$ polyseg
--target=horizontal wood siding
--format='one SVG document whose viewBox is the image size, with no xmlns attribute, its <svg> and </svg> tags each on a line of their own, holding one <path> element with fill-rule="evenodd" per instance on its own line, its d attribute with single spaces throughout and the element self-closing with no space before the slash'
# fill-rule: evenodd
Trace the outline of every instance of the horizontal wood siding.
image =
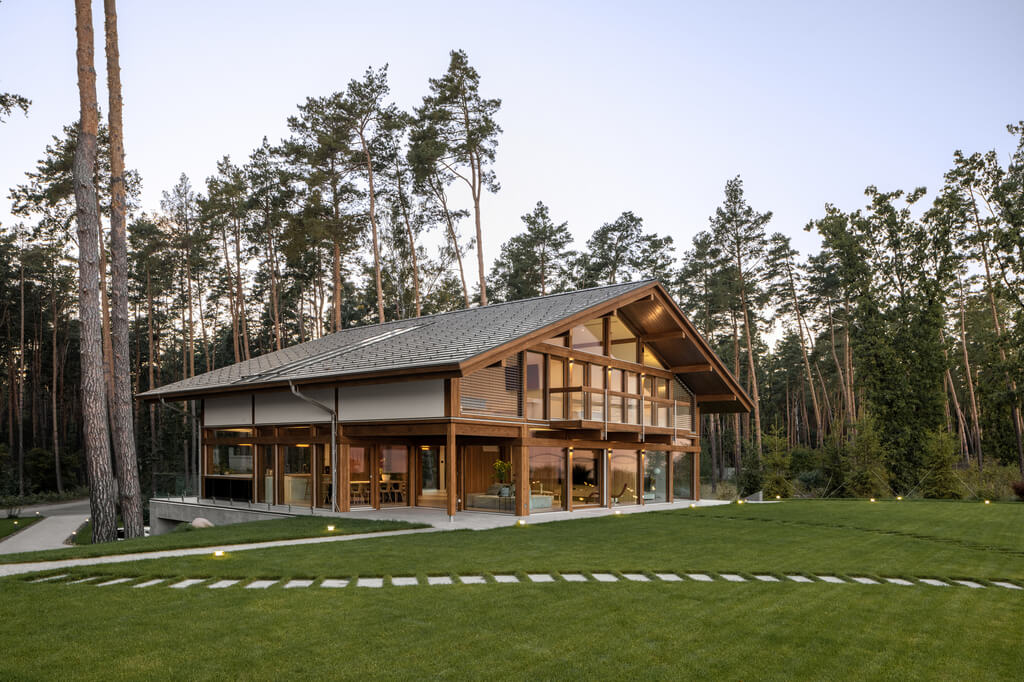
<svg viewBox="0 0 1024 682">
<path fill-rule="evenodd" d="M 516 354 L 498 363 L 478 370 L 460 380 L 460 399 L 461 413 L 477 415 L 505 417 L 520 417 L 522 413 L 522 372 L 520 354 Z"/>
</svg>

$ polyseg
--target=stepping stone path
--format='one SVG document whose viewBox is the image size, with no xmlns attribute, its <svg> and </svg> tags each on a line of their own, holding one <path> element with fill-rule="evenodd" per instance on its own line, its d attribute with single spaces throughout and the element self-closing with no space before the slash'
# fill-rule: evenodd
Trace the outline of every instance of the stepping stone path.
<svg viewBox="0 0 1024 682">
<path fill-rule="evenodd" d="M 209 582 L 209 578 L 189 578 L 171 582 L 166 578 L 155 578 L 132 584 L 131 588 L 143 588 L 161 585 L 175 589 L 185 589 L 202 584 L 209 589 L 224 589 L 237 586 L 247 589 L 265 589 L 281 583 L 284 589 L 304 589 L 316 586 L 336 589 L 351 586 L 369 588 L 384 588 L 386 580 L 380 577 L 356 577 L 351 579 L 344 578 L 312 579 L 257 579 L 240 586 L 242 579 L 222 579 Z M 614 583 L 622 580 L 640 583 L 669 582 L 749 582 L 748 578 L 736 573 L 696 573 L 678 574 L 664 571 L 651 574 L 635 572 L 617 574 L 609 572 L 594 572 L 589 574 L 577 573 L 526 573 L 527 582 L 538 584 L 552 584 L 563 581 L 574 583 Z M 878 585 L 884 583 L 901 586 L 925 585 L 947 587 L 960 586 L 972 589 L 985 589 L 989 584 L 1011 590 L 1024 590 L 1023 586 L 1007 581 L 989 581 L 985 583 L 970 579 L 902 578 L 886 578 L 879 580 L 861 576 L 851 576 L 848 580 L 832 575 L 820 575 L 812 577 L 797 574 L 787 575 L 785 580 L 805 584 L 845 584 Z M 449 576 L 451 575 L 427 576 L 425 583 L 415 576 L 396 576 L 390 578 L 389 585 L 399 587 L 405 586 L 470 584 L 479 585 L 491 584 L 489 580 L 481 575 Z M 90 576 L 66 580 L 70 574 L 58 574 L 27 581 L 28 583 L 79 584 L 93 583 L 97 587 L 115 586 L 135 582 L 139 577 L 116 577 Z M 520 577 L 514 574 L 495 574 L 492 582 L 499 584 L 522 583 Z M 753 574 L 753 578 L 760 582 L 781 584 L 784 580 L 772 574 Z"/>
<path fill-rule="evenodd" d="M 419 584 L 417 577 L 393 577 L 391 581 L 393 585 L 398 586 L 413 586 Z"/>
</svg>

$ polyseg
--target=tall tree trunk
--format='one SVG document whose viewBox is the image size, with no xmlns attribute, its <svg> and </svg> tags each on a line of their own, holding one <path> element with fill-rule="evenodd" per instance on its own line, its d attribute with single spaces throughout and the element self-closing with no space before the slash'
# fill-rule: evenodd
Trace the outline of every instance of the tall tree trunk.
<svg viewBox="0 0 1024 682">
<path fill-rule="evenodd" d="M 361 128 L 358 132 L 364 155 L 368 177 L 369 212 L 372 234 L 372 248 L 374 260 L 375 279 L 377 299 L 378 319 L 381 323 L 385 322 L 380 257 L 379 248 L 378 227 L 375 208 L 375 192 L 373 163 L 364 133 Z"/>
<path fill-rule="evenodd" d="M 401 168 L 397 168 L 396 176 L 398 195 L 398 199 L 409 243 L 411 259 L 414 290 L 416 317 L 420 317 L 422 313 L 418 262 L 414 234 L 412 229 L 408 210 L 402 185 L 402 173 Z"/>
<path fill-rule="evenodd" d="M 52 378 L 51 399 L 52 421 L 53 433 L 52 437 L 56 484 L 58 494 L 63 494 L 63 481 L 60 454 L 60 439 L 58 397 L 59 360 L 58 343 L 58 324 L 60 313 L 58 305 L 57 284 L 54 280 L 51 295 L 51 301 L 53 309 L 52 350 Z"/>
<path fill-rule="evenodd" d="M 340 245 L 337 239 L 333 239 L 333 300 L 332 304 L 333 314 L 333 331 L 336 332 L 340 331 L 342 327 L 341 314 L 341 260 Z"/>
<path fill-rule="evenodd" d="M 447 204 L 446 194 L 442 185 L 439 177 L 435 174 L 432 179 L 431 186 L 434 192 L 441 204 L 446 223 L 447 232 L 457 261 L 462 289 L 466 309 L 470 307 L 470 301 L 462 257 L 461 250 L 455 230 L 453 218 Z"/>
<path fill-rule="evenodd" d="M 95 83 L 93 29 L 90 0 L 75 0 L 78 80 L 81 114 L 73 168 L 79 249 L 79 297 L 82 413 L 87 469 L 89 475 L 91 516 L 94 543 L 116 540 L 115 494 L 108 435 L 106 385 L 104 378 L 101 304 L 99 294 L 99 214 L 97 210 L 95 176 L 97 161 L 98 116 Z"/>
<path fill-rule="evenodd" d="M 112 312 L 112 336 L 114 383 L 114 398 L 112 402 L 112 431 L 121 510 L 126 538 L 143 537 L 144 525 L 133 418 L 129 334 L 128 276 L 122 106 L 117 25 L 116 0 L 104 0 L 107 74 L 108 78 L 111 181 L 111 255 L 112 259 L 111 292 L 113 301 Z"/>
<path fill-rule="evenodd" d="M 18 475 L 19 496 L 25 496 L 24 480 L 24 387 L 26 350 L 25 345 L 25 282 L 24 267 L 25 249 L 19 249 L 20 273 L 20 309 L 19 340 L 19 366 L 17 378 L 17 429 L 18 451 L 17 461 Z"/>
<path fill-rule="evenodd" d="M 740 269 L 740 276 L 741 298 L 747 350 L 748 370 L 750 374 L 749 381 L 752 388 L 752 395 L 755 438 L 755 442 L 758 462 L 760 463 L 762 456 L 762 442 L 759 394 L 756 367 L 754 360 L 752 344 L 752 337 L 746 290 L 742 269 Z"/>
</svg>

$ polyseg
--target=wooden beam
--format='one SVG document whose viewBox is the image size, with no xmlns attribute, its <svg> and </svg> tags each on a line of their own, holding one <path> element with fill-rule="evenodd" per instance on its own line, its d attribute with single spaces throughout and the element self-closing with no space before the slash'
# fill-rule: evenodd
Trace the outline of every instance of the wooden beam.
<svg viewBox="0 0 1024 682">
<path fill-rule="evenodd" d="M 446 468 L 447 512 L 449 516 L 455 516 L 457 505 L 456 465 L 457 451 L 455 425 L 453 422 L 446 425 L 446 442 L 445 446 Z"/>
<path fill-rule="evenodd" d="M 524 425 L 520 432 L 520 441 L 511 446 L 511 461 L 516 494 L 515 512 L 517 516 L 529 516 L 529 504 L 531 492 L 529 477 L 529 464 L 528 449 L 522 444 L 528 434 L 528 430 Z"/>
<path fill-rule="evenodd" d="M 713 366 L 709 363 L 698 363 L 696 364 L 682 365 L 670 367 L 670 371 L 674 374 L 696 373 L 703 372 L 714 372 Z"/>
</svg>

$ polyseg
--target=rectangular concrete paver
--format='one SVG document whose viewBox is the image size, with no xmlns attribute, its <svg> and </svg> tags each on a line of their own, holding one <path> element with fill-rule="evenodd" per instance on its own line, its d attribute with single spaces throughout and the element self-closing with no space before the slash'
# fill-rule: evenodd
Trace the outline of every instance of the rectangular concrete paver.
<svg viewBox="0 0 1024 682">
<path fill-rule="evenodd" d="M 79 584 L 88 582 L 99 579 L 99 576 L 91 576 L 71 581 L 67 584 Z"/>
<path fill-rule="evenodd" d="M 379 588 L 383 587 L 383 578 L 358 578 L 356 582 L 356 587 L 375 588 Z"/>
<path fill-rule="evenodd" d="M 754 576 L 757 580 L 765 582 L 780 582 L 779 578 L 773 575 L 763 574 L 755 574 Z"/>
<path fill-rule="evenodd" d="M 810 578 L 800 575 L 787 575 L 786 577 L 790 580 L 795 582 L 802 583 L 809 583 L 814 582 Z"/>
<path fill-rule="evenodd" d="M 538 583 L 547 583 L 554 582 L 554 578 L 548 574 L 527 574 L 531 582 Z"/>
<path fill-rule="evenodd" d="M 453 584 L 452 578 L 449 576 L 428 576 L 428 585 L 449 585 Z"/>
<path fill-rule="evenodd" d="M 301 588 L 305 588 L 309 587 L 313 584 L 313 580 L 307 579 L 293 579 L 284 585 L 285 589 Z"/>
<path fill-rule="evenodd" d="M 835 576 L 827 575 L 821 575 L 817 577 L 823 581 L 827 583 L 838 584 L 846 584 L 845 581 Z"/>
<path fill-rule="evenodd" d="M 171 585 L 169 587 L 177 589 L 184 589 L 203 582 L 206 580 L 204 579 L 186 579 Z"/>
<path fill-rule="evenodd" d="M 1020 586 L 1010 582 L 1004 581 L 991 581 L 996 585 L 1008 589 L 1016 590 L 1020 590 L 1024 589 Z"/>
<path fill-rule="evenodd" d="M 325 588 L 343 588 L 348 586 L 350 580 L 344 579 L 325 579 L 321 582 L 320 587 Z"/>
<path fill-rule="evenodd" d="M 650 579 L 645 574 L 639 573 L 624 573 L 623 576 L 628 580 L 636 582 L 650 582 Z"/>
<path fill-rule="evenodd" d="M 746 579 L 741 576 L 737 574 L 728 573 L 719 574 L 725 579 L 730 582 L 746 582 Z"/>
<path fill-rule="evenodd" d="M 575 573 L 562 573 L 561 576 L 565 581 L 570 582 L 587 582 L 587 578 L 583 574 Z"/>
<path fill-rule="evenodd" d="M 134 588 L 143 588 L 153 586 L 162 583 L 166 581 L 166 579 L 160 578 L 148 580 L 143 582 L 132 586 Z"/>
<path fill-rule="evenodd" d="M 223 589 L 234 585 L 240 582 L 239 580 L 235 579 L 227 580 L 220 580 L 209 585 L 208 586 L 209 589 Z"/>
<path fill-rule="evenodd" d="M 615 582 L 619 580 L 615 575 L 608 573 L 592 573 L 593 578 L 599 582 Z"/>
<path fill-rule="evenodd" d="M 498 583 L 518 583 L 519 581 L 518 577 L 514 575 L 506 575 L 494 575 L 494 580 Z"/>
<path fill-rule="evenodd" d="M 405 577 L 392 577 L 391 581 L 392 585 L 397 586 L 410 586 L 419 585 L 417 577 L 403 576 Z"/>
<path fill-rule="evenodd" d="M 875 585 L 880 584 L 876 580 L 866 577 L 852 577 L 852 581 L 853 580 L 858 583 L 868 585 Z"/>
<path fill-rule="evenodd" d="M 949 586 L 948 584 L 940 580 L 932 579 L 925 578 L 920 580 L 921 583 L 932 586 Z"/>
<path fill-rule="evenodd" d="M 278 582 L 277 580 L 254 580 L 245 586 L 245 589 L 266 589 Z"/>
<path fill-rule="evenodd" d="M 657 578 L 663 581 L 671 582 L 675 582 L 682 581 L 682 578 L 676 574 L 672 573 L 655 573 Z"/>
<path fill-rule="evenodd" d="M 984 585 L 970 580 L 954 580 L 955 583 L 974 589 L 984 589 Z"/>
<path fill-rule="evenodd" d="M 466 584 L 486 584 L 486 581 L 483 576 L 460 576 L 459 579 L 461 583 Z"/>
<path fill-rule="evenodd" d="M 686 574 L 688 578 L 695 581 L 702 582 L 712 582 L 713 578 L 707 574 L 694 573 L 690 574 Z"/>
<path fill-rule="evenodd" d="M 125 578 L 118 578 L 99 583 L 96 585 L 99 587 L 121 584 L 136 579 L 131 577 Z"/>
<path fill-rule="evenodd" d="M 914 584 L 904 579 L 898 578 L 885 578 L 886 582 L 888 582 L 892 584 L 904 586 L 909 586 Z"/>
</svg>

